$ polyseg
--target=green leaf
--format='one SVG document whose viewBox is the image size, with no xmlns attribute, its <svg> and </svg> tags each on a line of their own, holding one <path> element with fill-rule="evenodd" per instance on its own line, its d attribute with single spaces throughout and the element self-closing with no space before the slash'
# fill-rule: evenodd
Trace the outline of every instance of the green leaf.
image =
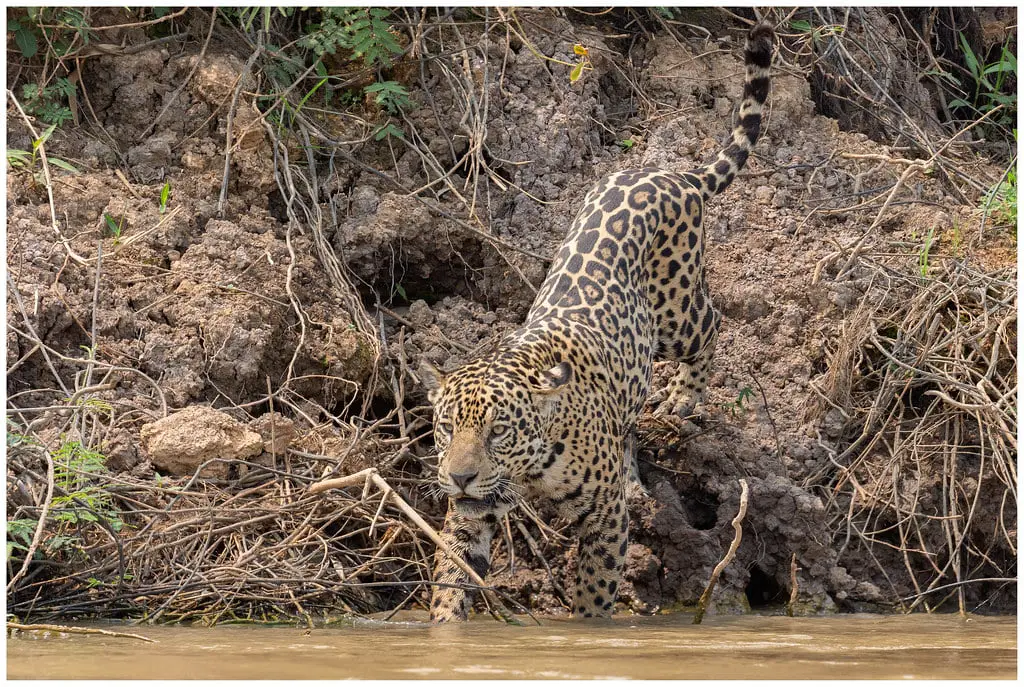
<svg viewBox="0 0 1024 687">
<path fill-rule="evenodd" d="M 33 58 L 38 53 L 38 42 L 34 33 L 28 28 L 19 25 L 14 32 L 15 43 L 16 43 L 23 56 L 27 59 Z"/>
<path fill-rule="evenodd" d="M 48 139 L 52 134 L 56 128 L 57 124 L 53 124 L 43 132 L 38 139 L 34 140 L 32 144 L 35 151 L 40 147 L 45 144 Z"/>
<path fill-rule="evenodd" d="M 395 286 L 396 293 L 404 300 L 408 302 L 407 294 L 404 288 L 400 283 Z"/>
<path fill-rule="evenodd" d="M 59 158 L 53 157 L 48 157 L 49 164 L 53 165 L 59 168 L 76 174 L 81 173 L 78 169 L 69 163 Z"/>
<path fill-rule="evenodd" d="M 77 90 L 75 84 L 66 77 L 61 77 L 56 80 L 54 87 L 56 92 L 68 98 L 74 97 Z"/>
<path fill-rule="evenodd" d="M 7 528 L 6 530 L 8 535 L 23 540 L 26 544 L 30 543 L 38 523 L 38 520 L 24 519 L 11 520 L 7 521 Z"/>
<path fill-rule="evenodd" d="M 803 32 L 810 32 L 812 28 L 810 22 L 806 20 L 794 20 L 790 22 L 790 28 L 796 31 Z"/>
<path fill-rule="evenodd" d="M 159 205 L 161 214 L 165 212 L 170 192 L 170 183 L 166 181 L 161 190 L 160 197 Z"/>
<path fill-rule="evenodd" d="M 378 129 L 374 136 L 375 141 L 380 141 L 387 137 L 392 136 L 402 139 L 404 139 L 404 132 L 390 122 L 389 122 Z"/>
<path fill-rule="evenodd" d="M 974 77 L 976 81 L 980 75 L 980 70 L 977 58 L 976 57 L 968 42 L 964 33 L 960 31 L 959 36 L 966 64 Z"/>
<path fill-rule="evenodd" d="M 1001 61 L 987 66 L 982 73 L 986 75 L 1011 71 L 1014 71 L 1006 60 L 1001 60 Z"/>
<path fill-rule="evenodd" d="M 316 85 L 303 97 L 297 107 L 297 110 L 301 110 L 307 101 L 329 80 L 325 77 L 320 79 Z"/>
<path fill-rule="evenodd" d="M 584 65 L 581 61 L 573 68 L 570 74 L 570 82 L 574 83 L 579 80 L 582 74 Z"/>
<path fill-rule="evenodd" d="M 108 229 L 111 235 L 115 237 L 120 237 L 121 229 L 119 225 L 109 213 L 104 213 L 104 218 Z"/>
<path fill-rule="evenodd" d="M 28 166 L 32 155 L 27 151 L 16 149 L 7 149 L 7 161 L 10 166 Z"/>
</svg>

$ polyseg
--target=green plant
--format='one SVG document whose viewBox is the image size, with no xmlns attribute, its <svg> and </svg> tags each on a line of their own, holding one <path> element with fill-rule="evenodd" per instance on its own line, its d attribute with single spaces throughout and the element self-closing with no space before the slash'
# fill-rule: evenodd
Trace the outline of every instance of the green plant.
<svg viewBox="0 0 1024 687">
<path fill-rule="evenodd" d="M 65 75 L 54 79 L 57 68 L 63 69 L 62 60 L 89 43 L 94 34 L 88 22 L 87 10 L 71 7 L 29 7 L 9 10 L 8 31 L 13 33 L 14 43 L 24 60 L 36 60 L 43 56 L 43 72 L 37 81 L 21 84 L 22 105 L 26 112 L 49 124 L 62 125 L 74 117 L 70 104 L 77 94 L 77 86 Z"/>
<path fill-rule="evenodd" d="M 921 249 L 918 254 L 918 270 L 921 277 L 923 278 L 928 276 L 929 266 L 929 259 L 930 251 L 934 243 L 935 231 L 934 226 L 928 230 Z"/>
<path fill-rule="evenodd" d="M 105 224 L 108 231 L 108 235 L 114 238 L 116 243 L 121 237 L 123 222 L 123 216 L 120 222 L 114 219 L 114 217 L 108 213 L 104 213 Z"/>
<path fill-rule="evenodd" d="M 171 189 L 170 183 L 168 180 L 163 186 L 160 193 L 159 202 L 159 211 L 161 215 L 166 211 Z"/>
<path fill-rule="evenodd" d="M 29 22 L 24 23 L 16 19 L 10 19 L 7 23 L 7 31 L 13 33 L 15 44 L 25 58 L 30 59 L 34 57 L 38 51 L 38 39 L 33 26 Z"/>
<path fill-rule="evenodd" d="M 751 387 L 745 385 L 739 392 L 737 398 L 733 401 L 721 404 L 722 408 L 729 411 L 730 415 L 734 417 L 745 412 L 746 408 L 745 403 L 755 395 Z"/>
<path fill-rule="evenodd" d="M 393 57 L 402 52 L 402 48 L 386 20 L 391 14 L 390 10 L 382 8 L 352 7 L 324 7 L 319 9 L 322 21 L 307 26 L 306 35 L 298 41 L 298 46 L 310 49 L 321 59 L 325 54 L 334 54 L 340 49 L 351 51 L 353 58 L 362 58 L 367 66 L 390 66 Z"/>
<path fill-rule="evenodd" d="M 669 7 L 657 6 L 650 9 L 658 16 L 663 19 L 672 20 L 676 20 L 681 19 L 683 15 L 682 8 L 676 7 Z"/>
<path fill-rule="evenodd" d="M 7 30 L 14 33 L 15 44 L 25 59 L 32 59 L 37 56 L 41 45 L 45 45 L 59 58 L 66 56 L 73 50 L 86 44 L 95 36 L 88 22 L 86 14 L 82 9 L 74 7 L 26 7 L 19 9 L 11 9 L 18 14 L 8 17 Z"/>
<path fill-rule="evenodd" d="M 7 149 L 7 164 L 13 168 L 35 169 L 36 165 L 39 160 L 39 151 L 55 130 L 57 125 L 53 124 L 32 142 L 32 151 L 30 152 L 19 149 Z M 57 157 L 47 156 L 48 163 L 57 167 L 73 173 L 79 173 L 79 170 L 69 163 Z M 41 183 L 42 170 L 36 171 L 37 180 Z"/>
<path fill-rule="evenodd" d="M 803 34 L 815 44 L 819 43 L 825 38 L 830 36 L 842 34 L 846 30 L 844 26 L 837 24 L 819 26 L 815 26 L 806 20 L 792 20 L 790 23 L 790 28 L 795 31 Z"/>
<path fill-rule="evenodd" d="M 404 138 L 404 132 L 389 121 L 377 129 L 374 134 L 374 139 L 378 141 L 382 140 L 387 137 L 394 136 L 398 138 Z"/>
<path fill-rule="evenodd" d="M 1009 39 L 1003 44 L 998 60 L 984 65 L 971 47 L 964 33 L 960 31 L 959 39 L 970 82 L 960 84 L 965 92 L 965 96 L 951 100 L 947 105 L 951 108 L 969 108 L 983 115 L 1002 105 L 1004 110 L 995 119 L 995 123 L 1011 127 L 1016 121 L 1017 99 L 1016 92 L 1004 92 L 1009 83 L 1016 83 L 1016 58 L 1011 49 Z M 951 76 L 946 80 L 953 80 Z"/>
<path fill-rule="evenodd" d="M 579 57 L 579 61 L 573 67 L 570 73 L 570 82 L 574 83 L 580 79 L 584 70 L 592 70 L 593 68 L 589 56 L 589 50 L 581 44 L 575 44 L 573 48 L 574 54 Z"/>
<path fill-rule="evenodd" d="M 368 94 L 374 94 L 375 102 L 391 115 L 397 115 L 402 111 L 409 108 L 412 103 L 407 89 L 396 81 L 381 81 L 365 87 L 364 92 Z"/>
<path fill-rule="evenodd" d="M 99 452 L 85 448 L 80 442 L 65 440 L 53 455 L 55 493 L 51 502 L 48 520 L 57 526 L 45 532 L 35 556 L 56 555 L 71 555 L 81 550 L 83 526 L 102 520 L 115 532 L 123 528 L 124 524 L 108 492 L 96 484 L 92 475 L 107 473 L 106 458 Z M 15 552 L 27 552 L 38 527 L 37 518 L 17 518 L 7 521 L 7 553 L 9 560 Z M 31 438 L 8 429 L 7 444 L 9 449 L 27 443 L 37 443 Z"/>
<path fill-rule="evenodd" d="M 625 139 L 616 143 L 625 151 L 630 151 L 634 146 L 636 142 L 632 139 Z"/>
<path fill-rule="evenodd" d="M 7 558 L 10 559 L 14 550 L 28 551 L 36 529 L 38 520 L 32 519 L 7 520 Z"/>
<path fill-rule="evenodd" d="M 109 492 L 92 483 L 92 477 L 81 473 L 103 474 L 107 472 L 106 457 L 97 451 L 86 448 L 80 442 L 66 440 L 54 454 L 54 482 L 63 494 L 53 497 L 52 508 L 55 522 L 76 525 L 83 522 L 95 523 L 102 517 L 114 531 L 119 531 L 124 523 L 113 506 Z M 58 536 L 67 534 L 59 531 Z"/>
<path fill-rule="evenodd" d="M 22 86 L 22 105 L 27 113 L 37 117 L 46 123 L 60 126 L 74 117 L 68 103 L 76 94 L 77 88 L 67 77 L 60 77 L 50 85 L 41 88 L 38 83 L 27 83 Z"/>
<path fill-rule="evenodd" d="M 1016 164 L 1018 160 L 1014 157 L 1000 181 L 987 193 L 983 203 L 984 208 L 988 208 L 992 216 L 997 223 L 1015 228 L 1017 224 Z M 1013 133 L 1015 141 L 1017 137 L 1016 128 Z"/>
<path fill-rule="evenodd" d="M 264 32 L 270 33 L 271 24 L 275 11 L 279 16 L 287 18 L 293 15 L 295 7 L 275 7 L 266 6 L 262 7 L 226 8 L 220 10 L 227 16 L 236 16 L 240 25 L 247 31 L 251 30 L 258 16 L 262 18 L 261 27 Z"/>
<path fill-rule="evenodd" d="M 954 217 L 951 231 L 952 229 L 951 242 L 952 252 L 955 257 L 962 257 L 963 253 L 963 233 L 958 218 Z"/>
</svg>

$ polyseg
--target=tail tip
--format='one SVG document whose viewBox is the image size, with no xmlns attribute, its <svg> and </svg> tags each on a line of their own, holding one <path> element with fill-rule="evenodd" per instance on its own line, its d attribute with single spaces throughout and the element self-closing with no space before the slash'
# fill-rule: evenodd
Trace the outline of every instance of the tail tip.
<svg viewBox="0 0 1024 687">
<path fill-rule="evenodd" d="M 769 48 L 774 41 L 775 32 L 771 24 L 763 20 L 752 28 L 748 36 L 749 43 L 763 49 Z"/>
</svg>

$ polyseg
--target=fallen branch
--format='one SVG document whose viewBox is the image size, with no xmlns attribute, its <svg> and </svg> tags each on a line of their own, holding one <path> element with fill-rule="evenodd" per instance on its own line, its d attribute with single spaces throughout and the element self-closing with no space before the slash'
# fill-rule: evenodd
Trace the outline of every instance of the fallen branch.
<svg viewBox="0 0 1024 687">
<path fill-rule="evenodd" d="M 368 468 L 344 477 L 325 480 L 312 484 L 308 490 L 310 494 L 317 494 L 332 489 L 352 486 L 364 482 L 364 495 L 371 482 L 383 492 L 385 501 L 389 499 L 461 569 L 479 587 L 493 615 L 497 618 L 511 624 L 520 624 L 482 579 L 443 539 L 436 530 L 432 527 L 380 476 L 375 468 Z"/>
<path fill-rule="evenodd" d="M 741 524 L 746 514 L 748 499 L 748 487 L 745 479 L 740 479 L 741 492 L 739 510 L 737 515 L 732 521 L 732 525 L 735 531 L 735 535 L 729 548 L 722 560 L 715 566 L 708 584 L 698 602 L 698 608 L 692 624 L 701 624 L 713 591 L 723 570 L 731 563 L 742 538 L 742 528 Z"/>
<path fill-rule="evenodd" d="M 796 553 L 794 552 L 791 557 L 790 570 L 790 594 L 786 609 L 787 616 L 794 617 L 794 609 L 798 593 L 798 584 L 796 575 L 798 568 L 796 558 Z"/>
<path fill-rule="evenodd" d="M 24 631 L 47 631 L 64 633 L 69 634 L 98 634 L 107 636 L 136 639 L 150 643 L 158 643 L 154 640 L 138 634 L 118 632 L 96 628 L 88 628 L 58 625 L 44 624 L 24 624 L 8 621 L 6 624 L 8 630 L 14 629 Z"/>
</svg>

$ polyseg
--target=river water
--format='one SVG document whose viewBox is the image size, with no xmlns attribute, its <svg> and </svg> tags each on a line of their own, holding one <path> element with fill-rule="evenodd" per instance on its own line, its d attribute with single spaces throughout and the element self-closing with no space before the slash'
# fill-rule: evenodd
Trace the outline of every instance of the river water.
<svg viewBox="0 0 1024 687">
<path fill-rule="evenodd" d="M 242 626 L 197 627 L 105 625 L 95 627 L 146 635 L 157 643 L 95 635 L 42 635 L 24 632 L 7 640 L 7 678 L 266 679 L 449 679 L 456 678 L 572 679 L 576 678 L 715 679 L 1016 678 L 1016 618 L 972 617 L 921 614 L 908 616 L 840 615 L 818 618 L 747 616 L 707 616 L 701 626 L 694 626 L 690 614 L 653 617 L 624 616 L 593 622 L 541 618 L 542 625 L 508 626 L 483 616 L 465 624 L 433 627 L 420 622 L 357 621 L 353 624 L 312 629 L 288 627 Z"/>
</svg>

